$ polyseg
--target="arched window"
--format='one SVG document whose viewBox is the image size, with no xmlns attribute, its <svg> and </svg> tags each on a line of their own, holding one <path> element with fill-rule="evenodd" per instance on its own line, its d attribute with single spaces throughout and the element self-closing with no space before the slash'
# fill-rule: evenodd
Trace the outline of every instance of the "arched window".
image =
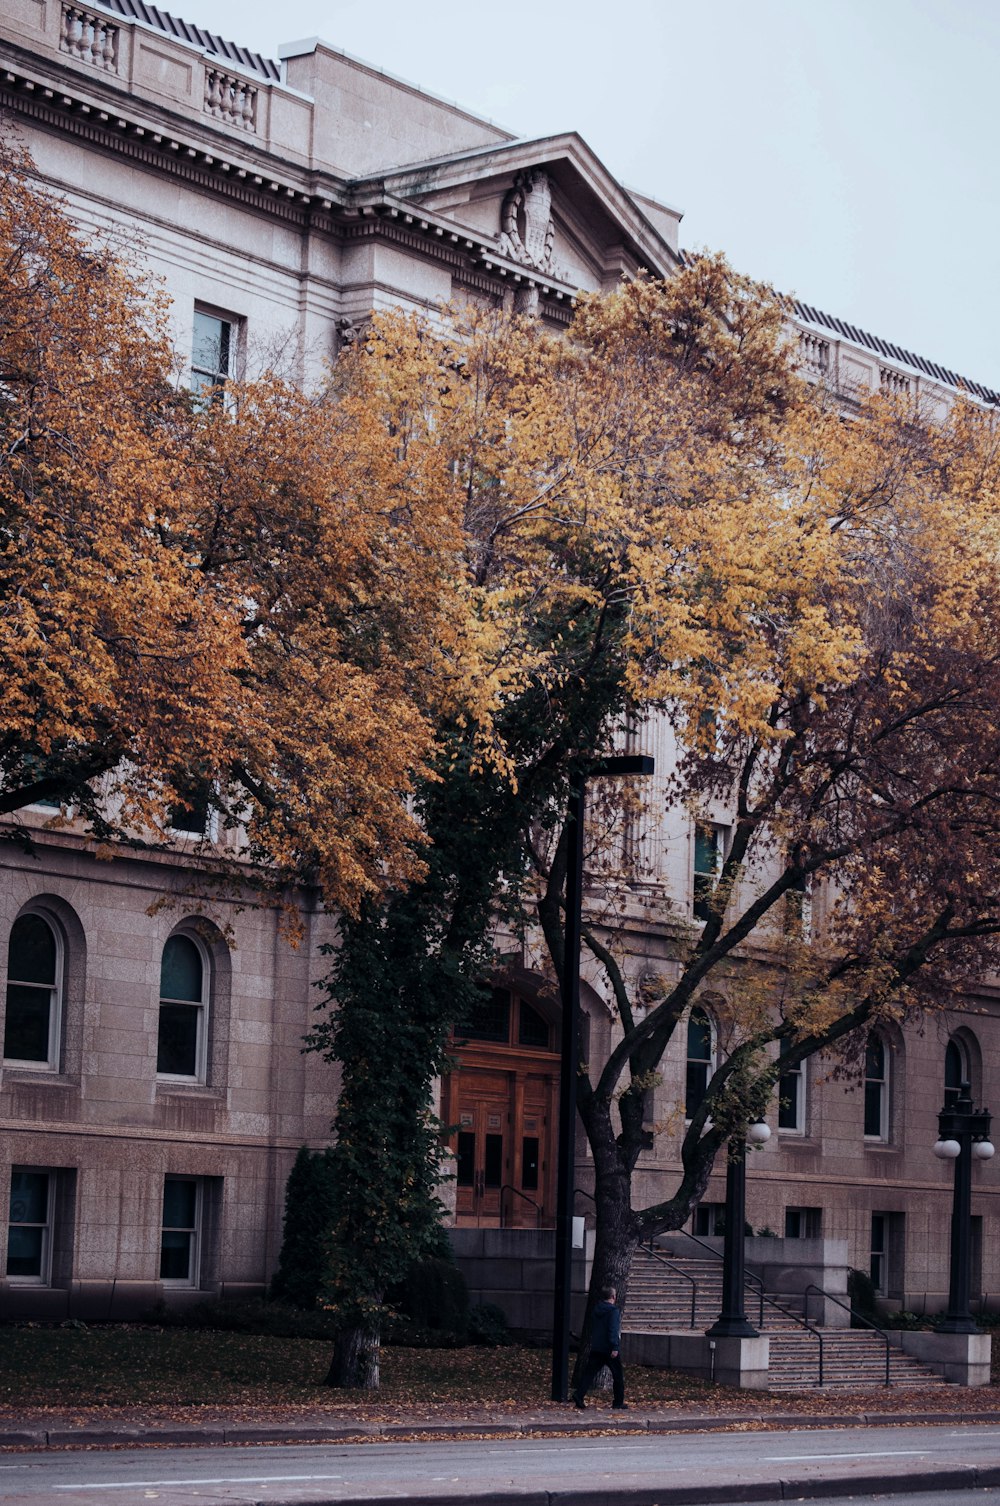
<svg viewBox="0 0 1000 1506">
<path fill-rule="evenodd" d="M 688 1020 L 685 1110 L 686 1118 L 690 1120 L 703 1102 L 714 1068 L 714 1034 L 711 1020 L 705 1010 L 696 1005 L 692 1010 Z"/>
<path fill-rule="evenodd" d="M 962 1083 L 970 1080 L 970 1074 L 967 1053 L 963 1045 L 956 1038 L 951 1038 L 946 1045 L 944 1069 L 944 1108 L 951 1108 L 959 1096 Z"/>
<path fill-rule="evenodd" d="M 875 1034 L 868 1039 L 865 1058 L 864 1093 L 864 1135 L 866 1139 L 887 1141 L 889 1137 L 889 1054 L 884 1040 Z"/>
<path fill-rule="evenodd" d="M 206 1038 L 209 968 L 207 959 L 194 939 L 184 934 L 175 934 L 168 939 L 162 954 L 157 1054 L 157 1074 L 162 1077 L 179 1078 L 191 1081 L 204 1081 L 206 1074 Z"/>
<path fill-rule="evenodd" d="M 11 928 L 8 959 L 4 1045 L 4 1059 L 7 1063 L 57 1071 L 59 1062 L 62 949 L 59 936 L 45 918 L 36 912 L 19 916 Z"/>
</svg>

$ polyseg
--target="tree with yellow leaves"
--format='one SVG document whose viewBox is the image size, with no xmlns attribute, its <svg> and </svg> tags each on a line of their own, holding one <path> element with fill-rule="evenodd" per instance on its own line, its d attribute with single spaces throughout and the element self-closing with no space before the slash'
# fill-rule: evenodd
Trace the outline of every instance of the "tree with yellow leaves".
<svg viewBox="0 0 1000 1506">
<path fill-rule="evenodd" d="M 0 659 L 5 687 L 0 719 L 0 813 L 12 820 L 27 805 L 44 799 L 96 837 L 169 842 L 172 813 L 200 789 L 234 837 L 238 874 L 257 870 L 274 891 L 294 881 L 318 885 L 327 904 L 355 910 L 362 897 L 419 874 L 421 834 L 405 803 L 415 772 L 425 767 L 437 716 L 456 699 L 464 665 L 460 511 L 440 452 L 419 437 L 428 371 L 416 360 L 396 374 L 393 415 L 372 418 L 366 387 L 376 368 L 349 359 L 325 389 L 307 397 L 272 375 L 201 405 L 175 387 L 162 298 L 142 285 L 109 246 L 82 241 L 59 206 L 30 184 L 27 161 L 6 147 L 0 156 Z"/>
<path fill-rule="evenodd" d="M 607 894 L 627 894 L 629 874 L 607 876 L 588 900 L 584 940 L 619 1017 L 608 1058 L 581 1062 L 578 1104 L 594 1157 L 597 1230 L 592 1289 L 613 1283 L 623 1295 L 638 1240 L 681 1225 L 703 1193 L 718 1150 L 764 1110 L 780 1079 L 813 1053 L 863 1041 L 871 1024 L 944 999 L 997 957 L 999 867 L 991 830 L 1000 788 L 1000 585 L 996 561 L 998 450 L 994 421 L 961 403 L 943 426 L 879 401 L 850 419 L 797 378 L 784 342 L 781 306 L 718 259 L 703 258 L 666 285 L 639 279 L 608 299 L 584 299 L 566 339 L 492 312 L 458 317 L 454 339 L 437 339 L 441 398 L 432 431 L 463 494 L 470 607 L 493 701 L 487 724 L 465 716 L 441 725 L 436 780 L 417 795 L 433 858 L 427 880 L 347 926 L 330 983 L 339 1008 L 314 1039 L 344 1064 L 345 1090 L 338 1115 L 344 1191 L 333 1241 L 334 1296 L 348 1336 L 330 1379 L 345 1385 L 377 1377 L 377 1333 L 387 1285 L 378 1250 L 358 1256 L 367 1217 L 392 1227 L 396 1198 L 374 1206 L 358 1174 L 378 1120 L 390 1182 L 446 1057 L 449 1026 L 470 1018 L 469 991 L 486 973 L 493 926 L 542 931 L 556 978 L 562 966 L 568 780 L 587 776 L 627 727 L 665 719 L 678 750 L 668 795 L 696 813 L 723 799 L 732 811 L 730 847 L 699 898 L 699 919 L 667 922 L 665 965 L 640 968 L 607 915 Z M 633 1178 L 647 1134 L 645 1101 L 687 1009 L 713 987 L 729 999 L 727 1052 L 684 1130 L 681 1177 L 648 1207 L 633 1205 Z M 372 1083 L 371 1044 L 408 1040 L 382 1096 Z M 802 924 L 804 890 L 823 884 L 831 895 L 823 930 L 809 939 Z M 428 1194 L 434 1180 L 422 1140 L 423 1180 L 409 1161 L 402 1186 Z M 399 1077 L 420 1058 L 420 1093 L 408 1098 Z"/>
</svg>

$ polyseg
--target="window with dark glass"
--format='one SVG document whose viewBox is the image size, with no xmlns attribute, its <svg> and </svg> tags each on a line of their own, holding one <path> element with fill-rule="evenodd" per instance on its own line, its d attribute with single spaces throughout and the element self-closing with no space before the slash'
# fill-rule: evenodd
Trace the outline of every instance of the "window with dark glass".
<svg viewBox="0 0 1000 1506">
<path fill-rule="evenodd" d="M 803 1134 L 805 1127 L 804 1077 L 803 1064 L 799 1063 L 780 1075 L 778 1087 L 779 1106 L 778 1111 L 778 1130 Z"/>
<path fill-rule="evenodd" d="M 508 991 L 494 988 L 477 1002 L 471 1018 L 455 1026 L 454 1033 L 457 1039 L 507 1044 L 510 1038 L 510 1015 L 511 997 Z"/>
<path fill-rule="evenodd" d="M 196 309 L 194 313 L 191 370 L 191 390 L 205 401 L 212 394 L 220 391 L 232 375 L 235 352 L 235 322 Z"/>
<path fill-rule="evenodd" d="M 722 865 L 723 829 L 717 826 L 698 824 L 695 829 L 693 876 L 693 912 L 695 917 L 704 922 L 710 918 L 712 898 Z"/>
<path fill-rule="evenodd" d="M 822 1210 L 816 1207 L 806 1207 L 798 1208 L 790 1207 L 785 1209 L 785 1237 L 800 1239 L 820 1237 L 821 1230 Z"/>
<path fill-rule="evenodd" d="M 948 1041 L 945 1053 L 944 1107 L 951 1108 L 960 1094 L 961 1084 L 968 1079 L 967 1064 L 961 1047 L 957 1041 L 953 1039 Z"/>
<path fill-rule="evenodd" d="M 713 1040 L 712 1025 L 705 1011 L 696 1007 L 691 1011 L 687 1029 L 687 1052 L 685 1109 L 687 1118 L 691 1119 L 703 1102 L 713 1070 Z"/>
<path fill-rule="evenodd" d="M 198 1179 L 167 1176 L 164 1182 L 163 1209 L 161 1239 L 160 1276 L 161 1280 L 196 1286 L 198 1277 L 198 1260 L 199 1228 L 201 1212 L 201 1187 Z"/>
<path fill-rule="evenodd" d="M 205 1032 L 205 968 L 200 951 L 192 939 L 184 935 L 174 935 L 167 942 L 162 956 L 157 1055 L 157 1073 L 163 1076 L 199 1079 L 204 1077 Z"/>
<path fill-rule="evenodd" d="M 522 1188 L 527 1191 L 534 1191 L 538 1189 L 539 1183 L 539 1169 L 540 1141 L 537 1136 L 523 1136 L 522 1141 Z"/>
<path fill-rule="evenodd" d="M 888 1058 L 885 1044 L 881 1038 L 874 1036 L 868 1040 L 865 1057 L 864 1098 L 864 1134 L 866 1138 L 885 1140 L 888 1136 Z"/>
<path fill-rule="evenodd" d="M 11 1174 L 6 1275 L 12 1280 L 44 1285 L 48 1283 L 51 1240 L 52 1175 L 48 1172 L 14 1167 Z"/>
<path fill-rule="evenodd" d="M 179 833 L 201 836 L 207 835 L 212 789 L 211 781 L 198 775 L 176 776 L 172 781 L 179 797 L 178 802 L 170 808 L 168 820 L 170 827 Z"/>
<path fill-rule="evenodd" d="M 12 925 L 9 944 L 4 1043 L 4 1059 L 8 1062 L 55 1068 L 58 1064 L 59 992 L 60 950 L 54 930 L 40 914 L 26 914 L 18 918 Z"/>
<path fill-rule="evenodd" d="M 549 1023 L 533 1006 L 524 1001 L 519 1002 L 519 1027 L 518 1042 L 522 1046 L 547 1050 L 550 1046 L 550 1037 L 551 1031 Z"/>
<path fill-rule="evenodd" d="M 702 1238 L 715 1236 L 724 1234 L 725 1224 L 725 1205 L 720 1203 L 701 1203 L 696 1208 L 692 1216 L 692 1232 L 697 1236 Z"/>
<path fill-rule="evenodd" d="M 885 1294 L 887 1290 L 887 1270 L 888 1240 L 887 1219 L 884 1214 L 872 1213 L 871 1224 L 869 1271 L 872 1284 L 877 1293 Z"/>
</svg>

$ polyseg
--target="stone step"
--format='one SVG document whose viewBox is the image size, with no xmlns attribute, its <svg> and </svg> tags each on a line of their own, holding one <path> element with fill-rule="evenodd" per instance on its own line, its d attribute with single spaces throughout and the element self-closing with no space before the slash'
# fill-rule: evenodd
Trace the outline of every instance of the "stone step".
<svg viewBox="0 0 1000 1506">
<path fill-rule="evenodd" d="M 678 1255 L 670 1265 L 643 1250 L 638 1251 L 630 1273 L 626 1328 L 634 1331 L 659 1332 L 708 1328 L 718 1315 L 722 1296 L 722 1261 Z M 748 1281 L 745 1291 L 745 1309 L 749 1320 L 770 1338 L 769 1389 L 788 1391 L 815 1389 L 818 1385 L 819 1339 L 813 1332 L 798 1325 L 804 1302 L 798 1294 L 768 1294 L 761 1323 L 759 1287 Z M 886 1368 L 885 1342 L 880 1335 L 863 1329 L 822 1328 L 824 1389 L 876 1388 L 885 1386 Z M 947 1384 L 936 1371 L 893 1347 L 890 1353 L 889 1380 L 892 1387 L 927 1387 Z M 692 1289 L 690 1278 L 698 1285 L 694 1324 L 691 1317 Z"/>
</svg>

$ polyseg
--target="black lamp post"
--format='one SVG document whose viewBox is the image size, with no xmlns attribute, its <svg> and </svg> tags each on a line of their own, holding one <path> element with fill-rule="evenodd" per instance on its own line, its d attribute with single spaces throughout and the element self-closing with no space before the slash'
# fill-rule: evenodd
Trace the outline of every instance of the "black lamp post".
<svg viewBox="0 0 1000 1506">
<path fill-rule="evenodd" d="M 709 1337 L 758 1337 L 758 1332 L 747 1319 L 745 1311 L 745 1205 L 746 1143 L 763 1144 L 770 1138 L 770 1129 L 764 1122 L 758 1122 L 748 1127 L 746 1139 L 733 1137 L 728 1145 L 723 1263 L 722 1309 L 717 1320 L 706 1332 Z"/>
<path fill-rule="evenodd" d="M 973 1157 L 986 1160 L 995 1153 L 989 1138 L 992 1115 L 985 1109 L 973 1110 L 969 1082 L 962 1082 L 956 1099 L 939 1113 L 939 1139 L 932 1149 L 937 1157 L 955 1162 L 950 1244 L 950 1278 L 948 1308 L 942 1321 L 936 1325 L 936 1331 L 944 1333 L 976 1333 L 980 1331 L 969 1309 L 971 1278 L 971 1201 Z"/>
<path fill-rule="evenodd" d="M 579 1064 L 580 947 L 582 924 L 583 844 L 586 778 L 654 773 L 654 758 L 644 755 L 620 755 L 602 760 L 590 768 L 588 775 L 577 773 L 571 777 L 568 807 L 568 841 L 563 970 L 561 993 L 562 1018 L 557 1176 L 556 1243 L 553 1324 L 552 1400 L 559 1402 L 569 1401 L 568 1372 L 571 1300 L 572 1226 L 576 1116 L 576 1081 Z"/>
</svg>

